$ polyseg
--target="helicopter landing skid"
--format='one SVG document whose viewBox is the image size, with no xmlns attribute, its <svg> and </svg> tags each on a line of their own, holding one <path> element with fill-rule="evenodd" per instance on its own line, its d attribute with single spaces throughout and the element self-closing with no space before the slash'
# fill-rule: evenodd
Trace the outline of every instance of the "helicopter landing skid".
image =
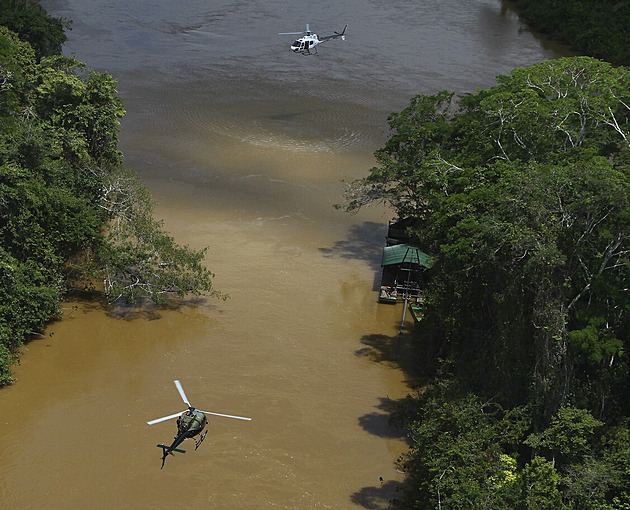
<svg viewBox="0 0 630 510">
<path fill-rule="evenodd" d="M 199 440 L 198 440 L 194 438 L 193 439 L 195 442 L 195 446 L 196 444 L 195 450 L 198 449 L 198 448 L 204 440 L 208 432 L 207 430 L 200 436 Z"/>
</svg>

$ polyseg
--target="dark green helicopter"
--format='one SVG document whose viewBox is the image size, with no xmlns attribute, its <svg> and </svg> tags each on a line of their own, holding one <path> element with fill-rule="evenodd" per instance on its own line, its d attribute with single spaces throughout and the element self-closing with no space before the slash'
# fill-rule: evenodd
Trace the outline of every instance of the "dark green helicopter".
<svg viewBox="0 0 630 510">
<path fill-rule="evenodd" d="M 181 397 L 185 404 L 188 405 L 188 409 L 184 411 L 147 422 L 148 426 L 178 417 L 177 424 L 178 430 L 173 442 L 170 446 L 159 444 L 156 446 L 163 449 L 162 463 L 162 469 L 168 454 L 173 455 L 173 452 L 182 453 L 186 453 L 185 450 L 177 448 L 186 438 L 193 438 L 197 449 L 206 437 L 207 431 L 203 432 L 199 439 L 193 437 L 202 433 L 207 423 L 207 419 L 206 415 L 211 415 L 250 421 L 252 418 L 202 411 L 194 408 L 189 402 L 179 380 L 175 380 L 174 382 Z"/>
</svg>

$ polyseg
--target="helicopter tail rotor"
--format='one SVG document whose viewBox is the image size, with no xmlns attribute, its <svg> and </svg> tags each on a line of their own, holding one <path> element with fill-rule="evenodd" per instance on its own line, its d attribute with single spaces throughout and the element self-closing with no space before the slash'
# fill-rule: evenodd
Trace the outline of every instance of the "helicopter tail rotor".
<svg viewBox="0 0 630 510">
<path fill-rule="evenodd" d="M 339 36 L 341 36 L 341 39 L 345 41 L 345 36 L 346 30 L 348 26 L 347 23 L 344 27 L 344 28 L 341 33 L 340 33 L 336 31 L 334 33 Z"/>
</svg>

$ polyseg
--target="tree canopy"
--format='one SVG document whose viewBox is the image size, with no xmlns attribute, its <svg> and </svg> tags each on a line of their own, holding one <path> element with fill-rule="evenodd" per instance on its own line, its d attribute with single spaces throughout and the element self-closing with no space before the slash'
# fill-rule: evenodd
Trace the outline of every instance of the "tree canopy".
<svg viewBox="0 0 630 510">
<path fill-rule="evenodd" d="M 623 0 L 515 0 L 521 15 L 526 19 L 539 31 L 570 45 L 577 51 L 606 60 L 617 65 L 630 65 L 630 34 L 627 29 L 630 22 L 630 2 Z"/>
<path fill-rule="evenodd" d="M 345 208 L 352 210 L 379 200 L 391 204 L 399 218 L 412 218 L 415 241 L 435 258 L 425 293 L 425 314 L 416 340 L 424 361 L 418 363 L 425 372 L 453 381 L 448 394 L 438 388 L 419 399 L 423 412 L 406 417 L 415 444 L 406 465 L 412 473 L 430 457 L 435 468 L 421 468 L 419 478 L 411 477 L 408 508 L 434 508 L 438 479 L 441 485 L 441 508 L 517 508 L 515 501 L 541 498 L 555 502 L 561 495 L 564 508 L 612 508 L 614 497 L 628 501 L 630 457 L 619 463 L 615 451 L 629 451 L 626 439 L 630 389 L 628 358 L 630 215 L 630 71 L 592 58 L 578 57 L 548 61 L 498 77 L 496 87 L 459 97 L 446 91 L 413 97 L 409 107 L 390 117 L 391 138 L 376 154 L 378 165 L 363 179 L 348 185 Z M 447 398 L 470 415 L 471 428 L 485 415 L 491 427 L 501 426 L 502 415 L 524 408 L 529 419 L 520 436 L 503 444 L 497 440 L 474 451 L 493 466 L 510 465 L 521 484 L 509 504 L 485 503 L 491 484 L 473 486 L 472 476 L 488 480 L 488 472 L 477 464 L 477 475 L 462 475 L 470 462 L 438 453 L 439 442 L 417 439 L 427 426 L 444 432 L 444 423 L 433 423 L 444 410 L 431 411 L 433 399 Z M 542 495 L 526 491 L 526 480 L 551 470 L 558 481 Z M 489 415 L 482 404 L 470 407 L 471 394 L 505 411 Z M 431 487 L 417 500 L 417 484 Z M 452 438 L 457 442 L 465 439 L 465 429 Z M 449 425 L 456 415 L 455 410 L 446 414 Z M 585 500 L 592 489 L 592 505 Z M 455 397 L 452 387 L 462 390 Z"/>
<path fill-rule="evenodd" d="M 69 28 L 70 22 L 66 20 L 50 16 L 39 4 L 38 0 L 0 0 L 0 25 L 5 26 L 15 33 L 32 47 L 38 60 L 42 57 L 60 54 L 62 47 L 66 40 L 65 28 Z"/>
</svg>

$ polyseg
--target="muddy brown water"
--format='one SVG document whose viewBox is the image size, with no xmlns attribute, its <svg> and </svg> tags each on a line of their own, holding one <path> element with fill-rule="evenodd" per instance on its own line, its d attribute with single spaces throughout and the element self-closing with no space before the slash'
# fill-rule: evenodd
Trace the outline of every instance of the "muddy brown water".
<svg viewBox="0 0 630 510">
<path fill-rule="evenodd" d="M 391 404 L 408 393 L 408 375 L 398 365 L 412 324 L 397 338 L 402 306 L 378 305 L 375 291 L 381 247 L 391 212 L 378 206 L 350 216 L 335 210 L 345 181 L 365 175 L 374 162 L 373 153 L 387 138 L 386 115 L 405 107 L 411 95 L 447 89 L 464 92 L 493 85 L 495 76 L 565 52 L 528 31 L 508 4 L 492 0 L 469 1 L 441 0 L 383 2 L 351 0 L 311 2 L 308 6 L 282 1 L 48 0 L 42 2 L 52 14 L 75 20 L 64 52 L 115 76 L 128 113 L 120 133 L 126 163 L 137 170 L 157 201 L 156 213 L 179 243 L 208 248 L 207 265 L 216 273 L 215 286 L 231 296 L 227 301 L 189 299 L 177 307 L 147 307 L 122 316 L 91 302 L 64 302 L 64 318 L 23 349 L 21 365 L 15 368 L 16 385 L 0 390 L 0 507 L 10 509 L 127 508 L 386 508 L 401 477 L 394 461 L 407 448 L 403 438 L 386 423 Z M 251 423 L 211 417 L 208 437 L 198 451 L 186 441 L 187 454 L 169 458 L 161 471 L 158 443 L 173 440 L 175 422 L 146 426 L 146 421 L 184 409 L 172 380 L 180 379 L 192 404 L 205 410 L 253 417 Z M 276 33 L 303 29 L 306 23 L 322 36 L 349 24 L 347 40 L 321 45 L 318 56 L 304 57 L 287 51 L 293 37 Z"/>
</svg>

